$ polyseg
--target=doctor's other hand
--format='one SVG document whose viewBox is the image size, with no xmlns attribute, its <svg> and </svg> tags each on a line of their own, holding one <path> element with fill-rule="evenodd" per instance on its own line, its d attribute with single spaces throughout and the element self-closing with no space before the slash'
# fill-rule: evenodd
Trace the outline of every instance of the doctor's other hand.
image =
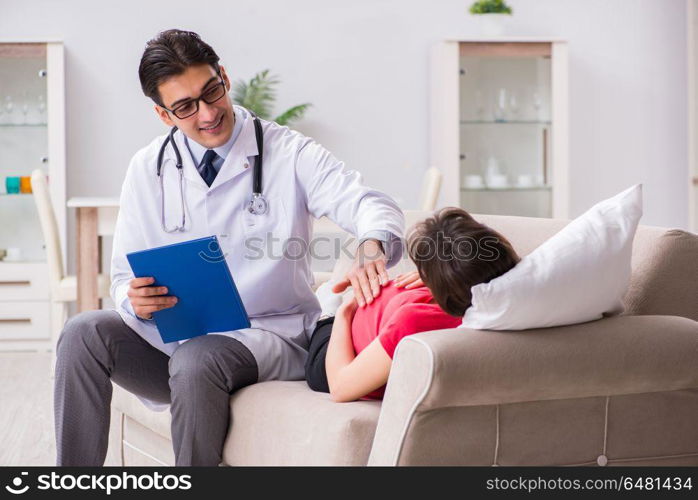
<svg viewBox="0 0 698 500">
<path fill-rule="evenodd" d="M 354 263 L 349 271 L 343 279 L 335 284 L 332 290 L 335 293 L 339 293 L 345 290 L 348 286 L 352 286 L 358 305 L 362 307 L 368 304 L 372 303 L 373 299 L 379 295 L 381 286 L 388 283 L 389 279 L 386 269 L 386 259 L 380 242 L 376 240 L 370 239 L 363 242 L 357 250 Z"/>
<path fill-rule="evenodd" d="M 164 309 L 172 307 L 177 303 L 177 298 L 173 296 L 166 296 L 168 290 L 165 286 L 159 287 L 151 286 L 155 279 L 151 277 L 132 278 L 127 294 L 136 316 L 142 319 L 152 319 L 152 313 Z"/>
</svg>

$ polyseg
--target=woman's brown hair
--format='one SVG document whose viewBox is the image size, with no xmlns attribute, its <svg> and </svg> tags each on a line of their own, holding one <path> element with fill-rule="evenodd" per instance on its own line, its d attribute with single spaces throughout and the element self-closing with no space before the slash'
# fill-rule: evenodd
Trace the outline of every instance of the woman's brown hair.
<svg viewBox="0 0 698 500">
<path fill-rule="evenodd" d="M 478 284 L 487 282 L 503 274 L 515 266 L 521 260 L 510 243 L 504 236 L 485 225 L 478 222 L 464 210 L 456 207 L 446 207 L 413 226 L 408 237 L 408 250 L 410 258 L 414 261 L 421 278 L 425 284 L 431 291 L 436 302 L 446 313 L 458 317 L 462 317 L 472 301 L 471 288 Z"/>
</svg>

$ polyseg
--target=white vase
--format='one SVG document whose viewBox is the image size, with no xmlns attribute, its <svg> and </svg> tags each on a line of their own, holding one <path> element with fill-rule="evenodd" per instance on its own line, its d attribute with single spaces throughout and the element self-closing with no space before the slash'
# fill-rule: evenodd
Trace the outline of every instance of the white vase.
<svg viewBox="0 0 698 500">
<path fill-rule="evenodd" d="M 481 34 L 490 37 L 501 36 L 505 32 L 511 18 L 511 14 L 489 13 L 484 14 L 478 14 L 475 16 L 479 19 Z"/>
</svg>

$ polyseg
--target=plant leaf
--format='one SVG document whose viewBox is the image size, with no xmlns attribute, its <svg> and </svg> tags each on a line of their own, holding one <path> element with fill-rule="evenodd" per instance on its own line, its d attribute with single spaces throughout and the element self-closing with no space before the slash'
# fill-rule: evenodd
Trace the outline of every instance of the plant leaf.
<svg viewBox="0 0 698 500">
<path fill-rule="evenodd" d="M 280 125 L 290 125 L 291 123 L 301 119 L 304 115 L 307 110 L 313 104 L 307 103 L 297 105 L 290 108 L 275 118 L 273 121 Z"/>
<path fill-rule="evenodd" d="M 256 74 L 247 82 L 240 80 L 235 82 L 233 86 L 233 101 L 242 106 L 251 110 L 261 118 L 266 119 L 270 118 L 272 106 L 276 99 L 276 92 L 274 88 L 279 82 L 278 78 L 270 74 L 268 68 Z"/>
<path fill-rule="evenodd" d="M 274 75 L 270 74 L 270 70 L 266 69 L 257 73 L 247 82 L 243 80 L 238 80 L 233 83 L 231 95 L 233 102 L 246 108 L 252 111 L 261 118 L 270 120 L 273 105 L 276 99 L 276 92 L 275 88 L 281 81 Z M 273 120 L 280 125 L 287 125 L 302 118 L 306 111 L 311 105 L 310 103 L 304 103 L 290 108 L 278 116 Z"/>
</svg>

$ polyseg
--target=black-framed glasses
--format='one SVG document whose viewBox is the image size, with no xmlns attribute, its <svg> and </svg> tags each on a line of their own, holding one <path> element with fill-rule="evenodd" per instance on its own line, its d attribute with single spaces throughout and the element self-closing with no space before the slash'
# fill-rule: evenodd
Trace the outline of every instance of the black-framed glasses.
<svg viewBox="0 0 698 500">
<path fill-rule="evenodd" d="M 222 79 L 214 86 L 207 89 L 197 98 L 186 101 L 171 109 L 162 106 L 163 108 L 172 113 L 179 119 L 185 119 L 197 113 L 199 109 L 199 101 L 202 100 L 208 104 L 212 104 L 221 99 L 226 93 L 225 83 Z"/>
</svg>

